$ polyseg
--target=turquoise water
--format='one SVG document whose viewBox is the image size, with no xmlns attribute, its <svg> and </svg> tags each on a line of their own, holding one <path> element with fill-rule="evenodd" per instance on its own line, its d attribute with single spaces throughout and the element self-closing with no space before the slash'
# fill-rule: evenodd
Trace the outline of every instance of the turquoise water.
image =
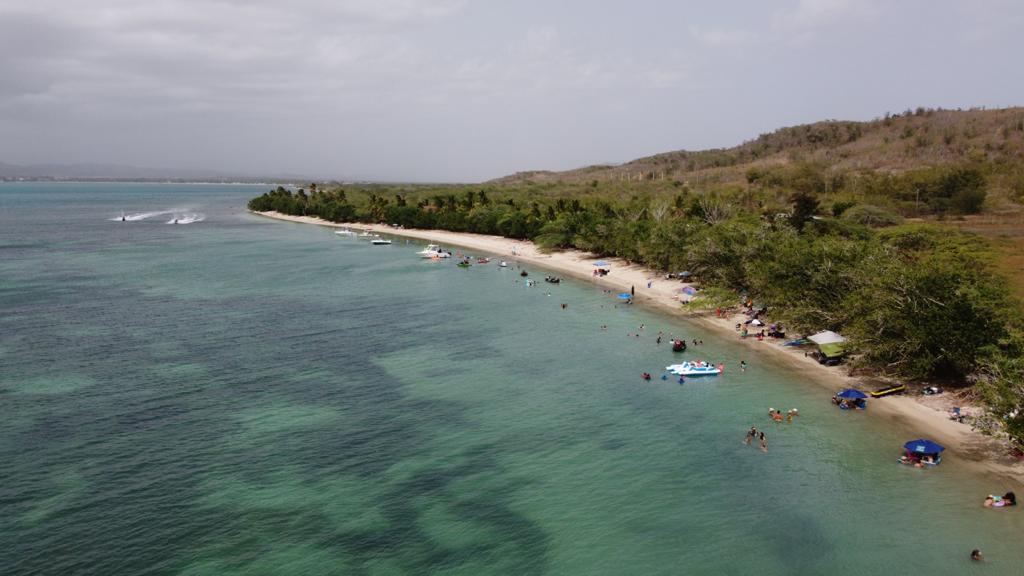
<svg viewBox="0 0 1024 576">
<path fill-rule="evenodd" d="M 244 203 L 262 188 L 194 185 L 0 184 L 0 574 L 581 574 L 807 574 L 962 573 L 1019 574 L 1024 561 L 1021 512 L 983 510 L 981 497 L 1007 489 L 950 457 L 937 469 L 922 472 L 894 464 L 901 444 L 918 432 L 832 408 L 827 393 L 791 370 L 686 324 L 615 302 L 592 285 L 574 282 L 525 288 L 514 270 L 420 261 L 415 243 L 376 247 L 315 227 L 270 221 L 245 214 Z M 682 357 L 725 362 L 730 368 L 718 379 L 642 382 L 639 373 L 659 371 L 679 357 L 653 341 L 658 330 L 705 340 Z M 799 407 L 801 415 L 793 424 L 770 424 L 767 407 Z M 769 453 L 741 443 L 751 424 L 767 429 Z M 168 225 L 175 213 L 205 216 L 194 224 Z M 132 222 L 112 221 L 124 213 L 168 212 Z M 966 556 L 976 546 L 988 556 L 984 565 L 972 566 Z M 734 368 L 742 358 L 752 365 L 744 374 Z"/>
</svg>

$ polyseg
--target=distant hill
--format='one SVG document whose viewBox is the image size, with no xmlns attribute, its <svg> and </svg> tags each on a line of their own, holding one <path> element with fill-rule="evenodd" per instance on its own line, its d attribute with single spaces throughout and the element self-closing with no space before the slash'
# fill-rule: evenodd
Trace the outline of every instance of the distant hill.
<svg viewBox="0 0 1024 576">
<path fill-rule="evenodd" d="M 1024 107 L 1000 109 L 945 110 L 920 108 L 866 122 L 830 120 L 779 129 L 731 148 L 691 151 L 683 150 L 659 154 L 616 165 L 596 165 L 561 172 L 545 171 L 522 172 L 490 181 L 496 184 L 649 180 L 668 180 L 686 183 L 725 184 L 744 181 L 748 170 L 788 164 L 798 161 L 819 164 L 833 171 L 884 171 L 895 172 L 950 164 L 981 163 L 1024 165 Z"/>
</svg>

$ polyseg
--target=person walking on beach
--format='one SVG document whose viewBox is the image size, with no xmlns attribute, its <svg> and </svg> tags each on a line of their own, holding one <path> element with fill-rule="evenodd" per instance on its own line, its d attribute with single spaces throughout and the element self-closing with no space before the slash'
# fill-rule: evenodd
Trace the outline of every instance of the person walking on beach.
<svg viewBox="0 0 1024 576">
<path fill-rule="evenodd" d="M 764 432 L 760 432 L 760 441 L 761 451 L 767 453 L 768 449 L 766 436 Z"/>
</svg>

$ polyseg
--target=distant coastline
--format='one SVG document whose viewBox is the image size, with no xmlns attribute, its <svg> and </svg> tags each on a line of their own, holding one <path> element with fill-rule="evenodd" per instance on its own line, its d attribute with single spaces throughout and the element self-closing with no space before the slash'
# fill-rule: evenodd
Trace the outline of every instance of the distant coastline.
<svg viewBox="0 0 1024 576">
<path fill-rule="evenodd" d="M 658 272 L 614 258 L 603 258 L 610 262 L 611 274 L 599 278 L 592 276 L 594 256 L 584 252 L 569 250 L 544 254 L 532 242 L 501 237 L 439 230 L 421 230 L 355 223 L 335 223 L 314 217 L 285 215 L 279 212 L 251 212 L 256 215 L 277 220 L 330 227 L 366 230 L 465 248 L 536 266 L 600 286 L 624 292 L 635 289 L 637 303 L 651 306 L 728 338 L 734 338 L 737 344 L 748 348 L 754 356 L 758 355 L 778 361 L 797 369 L 824 391 L 836 392 L 840 388 L 862 386 L 861 379 L 847 374 L 844 367 L 826 367 L 777 341 L 738 338 L 734 326 L 744 316 L 736 314 L 721 318 L 687 312 L 680 308 L 680 283 L 676 280 L 665 280 Z M 989 474 L 1011 480 L 1024 487 L 1024 465 L 1008 458 L 1004 441 L 983 435 L 969 426 L 949 420 L 945 397 L 925 397 L 895 396 L 871 401 L 870 413 L 873 418 L 883 418 L 909 437 L 926 435 L 947 446 L 960 460 Z M 822 393 L 807 396 L 810 402 L 828 402 L 828 395 Z"/>
</svg>

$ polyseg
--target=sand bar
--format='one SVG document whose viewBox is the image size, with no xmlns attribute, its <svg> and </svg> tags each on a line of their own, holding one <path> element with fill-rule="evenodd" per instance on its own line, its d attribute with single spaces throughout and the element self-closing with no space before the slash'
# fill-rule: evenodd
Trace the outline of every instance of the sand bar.
<svg viewBox="0 0 1024 576">
<path fill-rule="evenodd" d="M 615 258 L 600 258 L 608 261 L 612 272 L 604 277 L 593 277 L 594 261 L 600 257 L 574 250 L 543 253 L 532 242 L 495 236 L 437 230 L 410 229 L 355 223 L 334 223 L 315 217 L 287 215 L 275 212 L 253 212 L 267 218 L 338 228 L 365 230 L 422 240 L 441 245 L 458 246 L 537 266 L 620 292 L 635 292 L 635 302 L 657 308 L 736 341 L 739 345 L 748 347 L 753 355 L 769 357 L 794 367 L 810 381 L 822 387 L 821 402 L 829 402 L 830 394 L 842 388 L 862 386 L 863 379 L 850 376 L 845 366 L 827 367 L 804 355 L 802 350 L 783 346 L 781 341 L 769 339 L 739 338 L 734 325 L 746 318 L 741 313 L 722 318 L 683 311 L 680 306 L 684 284 L 677 280 L 666 280 L 661 273 Z M 894 440 L 894 451 L 907 438 L 928 437 L 944 445 L 961 460 L 989 474 L 1024 485 L 1024 464 L 1009 457 L 1005 442 L 984 435 L 950 419 L 947 410 L 954 401 L 946 394 L 935 397 L 894 396 L 871 401 L 870 415 L 874 418 L 884 418 L 905 435 Z"/>
</svg>

